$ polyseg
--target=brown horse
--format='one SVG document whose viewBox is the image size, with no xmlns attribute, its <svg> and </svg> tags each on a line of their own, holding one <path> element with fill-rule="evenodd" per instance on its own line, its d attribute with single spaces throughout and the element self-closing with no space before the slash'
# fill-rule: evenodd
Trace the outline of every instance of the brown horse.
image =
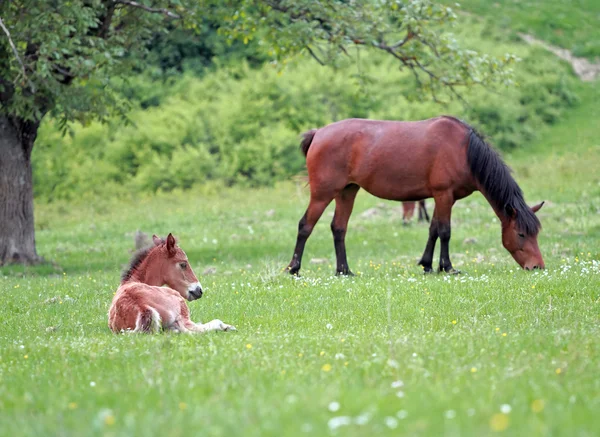
<svg viewBox="0 0 600 437">
<path fill-rule="evenodd" d="M 186 299 L 191 301 L 202 297 L 202 288 L 190 266 L 185 252 L 178 247 L 173 236 L 169 234 L 166 240 L 153 236 L 154 246 L 138 251 L 133 257 L 129 267 L 123 274 L 121 283 L 113 299 L 108 315 L 110 329 L 116 333 L 129 331 L 151 333 L 162 329 L 188 333 L 194 332 L 199 333 L 218 330 L 225 331 L 235 330 L 234 326 L 228 325 L 217 319 L 205 324 L 197 324 L 190 320 Z M 165 283 L 169 287 L 161 287 Z"/>
<path fill-rule="evenodd" d="M 390 200 L 411 201 L 433 197 L 435 206 L 425 250 L 419 263 L 427 273 L 432 271 L 433 253 L 438 236 L 441 242 L 439 271 L 454 272 L 449 255 L 451 212 L 454 202 L 479 189 L 500 219 L 502 231 L 502 243 L 521 267 L 528 270 L 545 267 L 537 242 L 537 236 L 541 225 L 535 214 L 541 207 L 542 203 L 531 208 L 526 205 L 521 189 L 513 179 L 508 168 L 498 155 L 471 126 L 453 117 L 443 116 L 428 120 L 405 122 L 350 119 L 337 122 L 305 133 L 300 147 L 306 157 L 310 189 L 310 202 L 307 210 L 299 223 L 296 247 L 288 269 L 291 274 L 299 273 L 305 244 L 322 213 L 332 200 L 336 201 L 334 217 L 331 224 L 337 261 L 337 274 L 352 274 L 347 263 L 345 244 L 345 234 L 357 192 L 361 187 L 374 196 Z"/>
<path fill-rule="evenodd" d="M 402 201 L 403 217 L 403 224 L 407 225 L 412 218 L 416 204 L 416 202 L 412 201 Z M 430 222 L 430 218 L 427 212 L 425 201 L 423 199 L 418 202 L 419 207 L 418 212 L 418 221 L 420 222 L 425 221 Z"/>
</svg>

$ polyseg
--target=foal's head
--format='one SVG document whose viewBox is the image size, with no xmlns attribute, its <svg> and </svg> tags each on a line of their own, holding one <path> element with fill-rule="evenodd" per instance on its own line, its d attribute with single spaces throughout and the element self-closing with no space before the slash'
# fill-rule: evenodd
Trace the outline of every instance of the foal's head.
<svg viewBox="0 0 600 437">
<path fill-rule="evenodd" d="M 530 229 L 523 229 L 523 221 L 517 219 L 518 215 L 523 213 L 507 205 L 506 210 L 506 215 L 507 219 L 502 222 L 502 241 L 503 245 L 511 254 L 517 263 L 525 270 L 543 269 L 545 266 L 537 241 L 538 232 L 539 226 L 529 226 Z M 529 209 L 535 214 L 542 206 L 543 202 Z"/>
<path fill-rule="evenodd" d="M 181 296 L 190 301 L 200 298 L 203 292 L 200 284 L 189 264 L 188 259 L 185 253 L 177 244 L 174 238 L 170 232 L 166 240 L 164 240 L 154 235 L 153 241 L 156 248 L 152 251 L 158 254 L 155 259 L 156 267 L 151 267 L 158 269 L 162 283 L 179 292 Z"/>
</svg>

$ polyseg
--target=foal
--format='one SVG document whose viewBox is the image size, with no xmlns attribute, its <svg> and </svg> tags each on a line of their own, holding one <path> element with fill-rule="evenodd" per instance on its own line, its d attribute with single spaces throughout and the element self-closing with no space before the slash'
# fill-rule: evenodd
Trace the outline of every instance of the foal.
<svg viewBox="0 0 600 437">
<path fill-rule="evenodd" d="M 194 323 L 189 317 L 189 311 L 185 299 L 191 301 L 202 297 L 202 288 L 190 266 L 185 252 L 177 246 L 175 239 L 170 233 L 166 240 L 153 236 L 154 246 L 138 251 L 133 257 L 129 267 L 123 274 L 121 283 L 113 299 L 108 315 L 109 328 L 116 333 L 127 331 L 150 333 L 157 332 L 162 329 L 188 333 L 201 333 L 211 331 L 232 331 L 236 328 L 217 319 L 205 324 Z M 161 287 L 164 283 L 169 287 Z"/>
</svg>

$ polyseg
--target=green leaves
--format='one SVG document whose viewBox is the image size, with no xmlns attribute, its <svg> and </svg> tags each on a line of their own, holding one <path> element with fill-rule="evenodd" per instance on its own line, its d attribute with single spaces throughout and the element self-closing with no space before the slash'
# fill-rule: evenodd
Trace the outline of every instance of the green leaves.
<svg viewBox="0 0 600 437">
<path fill-rule="evenodd" d="M 259 1 L 248 0 L 224 2 L 235 12 L 231 20 L 223 20 L 222 32 L 232 38 L 249 39 L 260 29 L 263 45 L 269 46 L 269 52 L 278 62 L 301 53 L 309 54 L 321 64 L 336 65 L 341 57 L 348 56 L 352 47 L 381 51 L 396 59 L 401 70 L 410 70 L 422 95 L 426 91 L 434 100 L 443 95 L 460 97 L 458 88 L 478 84 L 484 85 L 509 84 L 513 73 L 511 65 L 516 61 L 516 57 L 495 58 L 469 50 L 463 50 L 456 42 L 449 31 L 454 24 L 457 16 L 452 8 L 427 0 L 412 0 L 370 1 L 364 0 L 317 2 L 306 0 L 283 0 Z"/>
<path fill-rule="evenodd" d="M 17 0 L 0 6 L 0 15 L 6 23 L 13 40 L 17 42 L 27 78 L 34 84 L 35 92 L 28 91 L 16 59 L 8 50 L 7 38 L 0 39 L 0 54 L 5 61 L 0 63 L 0 76 L 7 91 L 1 97 L 2 111 L 27 119 L 39 119 L 48 111 L 60 119 L 86 121 L 92 118 L 104 119 L 112 114 L 124 113 L 125 106 L 121 104 L 111 88 L 110 78 L 130 75 L 135 64 L 144 58 L 147 50 L 145 42 L 155 33 L 165 29 L 169 22 L 163 15 L 144 10 L 146 1 L 134 2 L 140 8 L 124 2 L 93 0 L 76 0 L 68 2 L 50 2 L 43 0 L 21 1 Z"/>
<path fill-rule="evenodd" d="M 461 48 L 449 32 L 457 19 L 453 8 L 427 0 L 335 0 L 324 2 L 308 0 L 171 0 L 167 1 L 91 0 L 75 0 L 68 2 L 49 2 L 45 0 L 16 0 L 0 5 L 0 15 L 6 23 L 24 63 L 23 69 L 9 49 L 8 38 L 0 38 L 0 76 L 7 91 L 1 97 L 2 111 L 28 118 L 39 118 L 49 111 L 59 118 L 74 120 L 102 119 L 114 112 L 121 113 L 123 109 L 111 90 L 113 78 L 130 76 L 147 67 L 148 42 L 153 36 L 179 29 L 200 29 L 207 18 L 219 25 L 219 32 L 231 43 L 238 40 L 243 46 L 253 41 L 278 64 L 301 54 L 310 55 L 322 64 L 338 65 L 343 58 L 351 57 L 360 65 L 360 51 L 379 51 L 395 59 L 400 69 L 410 71 L 420 94 L 438 100 L 447 96 L 460 97 L 459 87 L 474 85 L 512 85 L 512 65 L 517 60 L 513 55 L 497 58 Z M 103 91 L 89 85 L 94 78 L 104 85 Z M 26 89 L 28 80 L 32 82 L 35 92 Z"/>
</svg>

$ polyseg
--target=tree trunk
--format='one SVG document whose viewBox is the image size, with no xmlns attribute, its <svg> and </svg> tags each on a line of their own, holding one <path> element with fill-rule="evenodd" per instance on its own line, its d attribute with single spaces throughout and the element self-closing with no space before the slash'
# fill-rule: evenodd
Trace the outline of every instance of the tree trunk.
<svg viewBox="0 0 600 437">
<path fill-rule="evenodd" d="M 42 261 L 36 252 L 33 207 L 33 190 L 31 160 L 31 153 L 40 122 L 28 121 L 15 117 L 0 115 L 0 266 L 13 263 L 20 264 L 32 264 Z"/>
</svg>

